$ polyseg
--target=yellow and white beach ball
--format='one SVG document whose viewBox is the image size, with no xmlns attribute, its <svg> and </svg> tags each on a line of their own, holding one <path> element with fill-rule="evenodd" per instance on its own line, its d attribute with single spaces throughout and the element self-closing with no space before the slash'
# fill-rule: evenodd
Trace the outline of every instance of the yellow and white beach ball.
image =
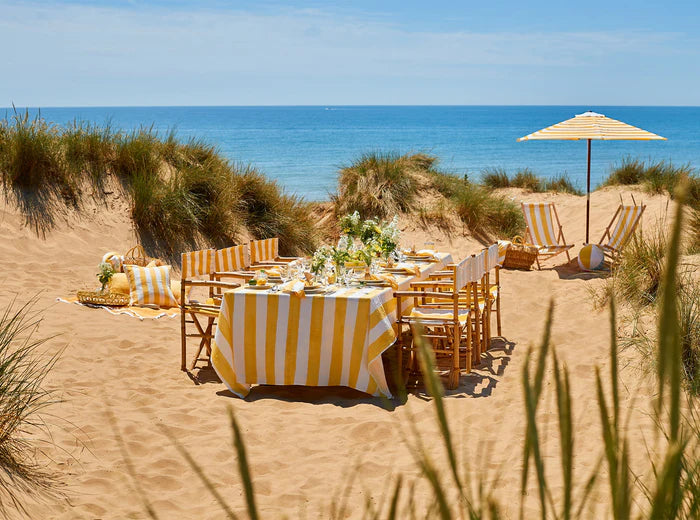
<svg viewBox="0 0 700 520">
<path fill-rule="evenodd" d="M 605 258 L 604 255 L 603 249 L 597 245 L 593 244 L 588 244 L 581 249 L 578 256 L 578 263 L 581 269 L 586 271 L 597 270 L 603 268 Z"/>
</svg>

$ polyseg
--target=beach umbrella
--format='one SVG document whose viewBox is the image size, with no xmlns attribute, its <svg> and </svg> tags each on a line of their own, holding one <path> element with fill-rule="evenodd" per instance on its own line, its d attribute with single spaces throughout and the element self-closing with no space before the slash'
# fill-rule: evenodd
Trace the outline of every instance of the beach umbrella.
<svg viewBox="0 0 700 520">
<path fill-rule="evenodd" d="M 587 140 L 588 157 L 587 162 L 587 196 L 586 219 L 586 243 L 589 243 L 590 188 L 591 148 L 591 140 L 666 140 L 666 138 L 622 122 L 591 111 L 587 111 L 572 118 L 517 139 L 517 141 L 540 140 Z"/>
</svg>

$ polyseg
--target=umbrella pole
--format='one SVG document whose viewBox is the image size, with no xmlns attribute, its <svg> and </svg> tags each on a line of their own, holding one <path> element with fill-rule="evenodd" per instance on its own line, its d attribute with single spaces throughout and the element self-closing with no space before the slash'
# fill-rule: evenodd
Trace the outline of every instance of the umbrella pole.
<svg viewBox="0 0 700 520">
<path fill-rule="evenodd" d="M 589 228 L 590 206 L 590 192 L 591 170 L 591 139 L 587 139 L 587 190 L 586 223 L 586 239 L 585 243 L 588 244 L 589 242 Z"/>
</svg>

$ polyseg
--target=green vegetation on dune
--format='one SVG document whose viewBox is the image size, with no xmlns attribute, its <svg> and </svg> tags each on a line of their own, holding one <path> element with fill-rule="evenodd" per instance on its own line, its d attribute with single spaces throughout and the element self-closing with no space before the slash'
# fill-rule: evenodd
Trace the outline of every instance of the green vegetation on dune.
<svg viewBox="0 0 700 520">
<path fill-rule="evenodd" d="M 482 186 L 471 182 L 463 177 L 439 171 L 436 167 L 437 158 L 423 154 L 412 154 L 406 155 L 371 153 L 364 156 L 340 171 L 338 194 L 334 196 L 335 209 L 338 214 L 350 213 L 357 210 L 361 214 L 383 217 L 402 212 L 409 212 L 415 209 L 422 194 L 435 191 L 442 196 L 472 233 L 484 239 L 511 237 L 522 232 L 524 228 L 524 222 L 517 204 L 503 197 L 493 194 Z M 421 207 L 418 214 L 425 216 L 427 211 Z M 444 205 L 438 204 L 443 213 Z"/>
<path fill-rule="evenodd" d="M 86 197 L 105 199 L 105 185 L 116 180 L 131 204 L 131 217 L 143 243 L 156 254 L 175 257 L 184 249 L 210 245 L 221 246 L 234 244 L 245 230 L 254 238 L 280 237 L 282 254 L 299 254 L 314 250 L 316 243 L 316 228 L 310 213 L 310 205 L 302 199 L 285 193 L 275 183 L 250 167 L 231 164 L 220 155 L 214 146 L 195 140 L 180 142 L 172 132 L 162 139 L 152 128 L 144 128 L 128 133 L 78 122 L 63 127 L 51 124 L 38 117 L 31 120 L 26 112 L 0 122 L 0 174 L 6 195 L 14 196 L 30 224 L 40 232 L 48 231 L 54 224 L 54 211 L 61 203 L 80 208 Z"/>
<path fill-rule="evenodd" d="M 537 193 L 550 191 L 575 195 L 581 195 L 584 193 L 580 189 L 575 186 L 565 174 L 549 179 L 540 177 L 528 168 L 521 169 L 511 178 L 504 168 L 487 168 L 482 175 L 482 183 L 487 187 L 492 189 L 507 188 L 512 187 L 524 189 L 531 192 Z"/>
</svg>

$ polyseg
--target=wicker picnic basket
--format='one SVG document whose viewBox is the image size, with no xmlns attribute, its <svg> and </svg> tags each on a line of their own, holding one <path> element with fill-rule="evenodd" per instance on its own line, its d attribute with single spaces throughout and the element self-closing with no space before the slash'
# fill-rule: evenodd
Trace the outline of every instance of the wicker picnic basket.
<svg viewBox="0 0 700 520">
<path fill-rule="evenodd" d="M 534 262 L 536 261 L 538 249 L 536 246 L 526 243 L 520 235 L 513 238 L 513 239 L 511 244 L 506 251 L 503 267 L 510 269 L 518 269 L 529 270 Z"/>
<path fill-rule="evenodd" d="M 77 297 L 79 302 L 85 304 L 93 305 L 116 306 L 127 306 L 130 302 L 130 296 L 124 294 L 111 292 L 89 291 L 85 290 L 83 291 L 77 291 Z"/>
<path fill-rule="evenodd" d="M 150 261 L 141 245 L 136 245 L 127 251 L 124 255 L 122 265 L 134 265 L 142 267 L 146 266 Z"/>
</svg>

